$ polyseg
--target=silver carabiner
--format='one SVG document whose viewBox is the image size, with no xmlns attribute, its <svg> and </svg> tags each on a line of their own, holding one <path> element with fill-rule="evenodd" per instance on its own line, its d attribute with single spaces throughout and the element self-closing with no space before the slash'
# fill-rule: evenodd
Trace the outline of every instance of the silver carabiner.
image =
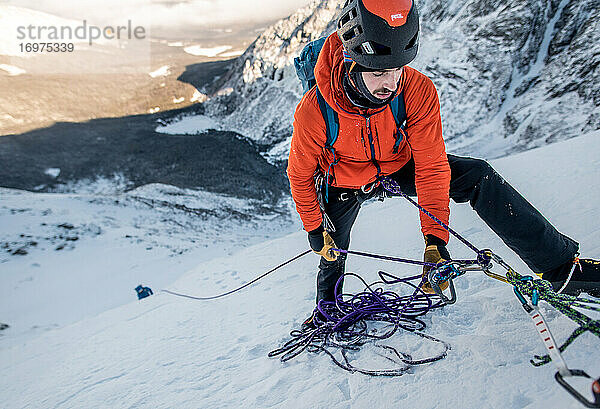
<svg viewBox="0 0 600 409">
<path fill-rule="evenodd" d="M 367 188 L 368 184 L 361 186 L 360 190 L 365 194 L 368 194 L 373 191 L 374 188 L 378 185 L 378 181 L 375 181 L 370 184 L 370 188 Z"/>
<path fill-rule="evenodd" d="M 432 268 L 429 272 L 427 278 L 431 286 L 435 292 L 441 299 L 445 305 L 453 304 L 457 301 L 456 292 L 452 277 L 448 277 L 447 280 L 441 280 L 437 273 L 439 273 L 438 269 L 446 265 L 441 266 Z M 441 281 L 447 281 L 449 285 L 450 295 L 449 299 L 443 292 L 440 287 Z"/>
</svg>

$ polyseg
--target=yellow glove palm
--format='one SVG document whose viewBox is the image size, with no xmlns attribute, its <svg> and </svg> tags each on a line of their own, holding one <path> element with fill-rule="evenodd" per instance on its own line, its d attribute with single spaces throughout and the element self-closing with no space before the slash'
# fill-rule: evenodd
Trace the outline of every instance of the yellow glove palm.
<svg viewBox="0 0 600 409">
<path fill-rule="evenodd" d="M 327 231 L 320 228 L 315 230 L 308 233 L 308 237 L 310 246 L 313 251 L 317 254 L 323 257 L 328 261 L 335 261 L 338 255 L 331 251 L 332 248 L 337 248 L 337 247 L 334 241 Z"/>
<path fill-rule="evenodd" d="M 441 256 L 438 245 L 428 245 L 425 250 L 424 257 L 424 261 L 429 263 L 433 263 L 438 264 L 447 260 Z M 430 294 L 435 294 L 435 291 L 427 279 L 428 272 L 434 267 L 430 266 L 423 266 L 423 277 L 425 277 L 425 281 L 421 287 L 424 292 Z M 445 281 L 439 284 L 442 291 L 448 288 L 449 285 L 447 281 Z"/>
<path fill-rule="evenodd" d="M 320 251 L 314 251 L 323 257 L 328 261 L 335 261 L 337 258 L 337 254 L 336 254 L 330 250 L 337 247 L 334 241 L 328 233 L 327 231 L 323 231 L 323 237 L 324 245 Z"/>
</svg>

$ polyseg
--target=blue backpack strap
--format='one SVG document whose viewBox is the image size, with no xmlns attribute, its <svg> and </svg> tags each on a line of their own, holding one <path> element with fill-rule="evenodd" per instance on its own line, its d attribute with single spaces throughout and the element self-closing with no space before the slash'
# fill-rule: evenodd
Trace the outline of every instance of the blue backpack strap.
<svg viewBox="0 0 600 409">
<path fill-rule="evenodd" d="M 326 125 L 326 141 L 325 148 L 333 153 L 333 161 L 329 166 L 325 174 L 325 202 L 328 202 L 328 189 L 330 176 L 332 168 L 339 160 L 336 156 L 333 146 L 337 139 L 339 132 L 339 120 L 337 112 L 327 103 L 317 87 L 316 87 L 316 95 L 320 110 Z"/>
<path fill-rule="evenodd" d="M 331 151 L 335 154 L 333 150 L 333 146 L 337 139 L 339 132 L 339 120 L 337 112 L 329 106 L 322 95 L 316 86 L 316 95 L 320 110 L 325 122 L 326 126 L 326 143 L 325 147 Z"/>
<path fill-rule="evenodd" d="M 329 106 L 316 86 L 316 81 L 314 71 L 318 58 L 320 52 L 327 37 L 322 37 L 309 43 L 304 47 L 299 56 L 294 59 L 294 64 L 296 73 L 302 84 L 304 94 L 314 87 L 316 88 L 316 95 L 319 107 L 326 126 L 326 141 L 325 148 L 333 154 L 333 160 L 330 164 L 325 174 L 325 201 L 328 202 L 328 189 L 330 176 L 333 165 L 337 164 L 338 162 L 333 146 L 337 139 L 339 132 L 339 121 L 337 112 Z"/>
<path fill-rule="evenodd" d="M 400 94 L 390 102 L 390 106 L 396 125 L 397 129 L 395 135 L 396 141 L 393 148 L 393 153 L 397 153 L 400 144 L 406 134 L 405 130 L 406 128 L 406 121 L 407 117 L 403 92 L 400 92 Z"/>
<path fill-rule="evenodd" d="M 294 59 L 294 64 L 298 78 L 300 79 L 303 89 L 303 93 L 307 92 L 316 84 L 314 73 L 314 69 L 320 52 L 327 37 L 322 37 L 307 44 L 302 50 L 299 56 Z"/>
</svg>

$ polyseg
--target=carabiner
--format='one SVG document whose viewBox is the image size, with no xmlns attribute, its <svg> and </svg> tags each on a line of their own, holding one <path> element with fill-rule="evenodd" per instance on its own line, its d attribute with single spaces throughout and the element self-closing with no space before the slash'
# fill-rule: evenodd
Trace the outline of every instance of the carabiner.
<svg viewBox="0 0 600 409">
<path fill-rule="evenodd" d="M 379 181 L 377 180 L 370 184 L 364 184 L 366 185 L 361 186 L 360 191 L 361 189 L 362 193 L 367 194 L 371 193 L 375 187 L 379 185 Z M 368 186 L 370 187 L 367 187 Z"/>
<path fill-rule="evenodd" d="M 428 276 L 428 280 L 431 286 L 435 292 L 441 299 L 443 303 L 447 305 L 456 303 L 457 297 L 451 274 L 446 278 L 442 278 L 439 276 L 440 270 L 444 266 L 446 271 L 448 269 L 452 270 L 455 268 L 451 265 L 447 264 L 439 267 L 436 267 L 430 270 Z M 440 283 L 444 281 L 448 281 L 450 292 L 450 298 L 447 297 L 443 292 L 440 287 Z"/>
<path fill-rule="evenodd" d="M 480 251 L 477 255 L 477 263 L 481 266 L 483 270 L 488 270 L 492 268 L 492 264 L 491 261 L 493 256 L 493 252 L 489 249 L 485 249 Z"/>
<path fill-rule="evenodd" d="M 575 398 L 581 403 L 585 406 L 589 408 L 600 408 L 600 384 L 598 379 L 592 383 L 592 391 L 594 395 L 594 402 L 587 399 L 576 390 L 572 386 L 566 382 L 564 378 L 560 373 L 561 372 L 556 372 L 555 377 L 558 383 L 562 386 Z M 570 375 L 572 377 L 583 377 L 591 379 L 591 378 L 587 373 L 582 370 L 576 369 L 569 369 Z"/>
</svg>

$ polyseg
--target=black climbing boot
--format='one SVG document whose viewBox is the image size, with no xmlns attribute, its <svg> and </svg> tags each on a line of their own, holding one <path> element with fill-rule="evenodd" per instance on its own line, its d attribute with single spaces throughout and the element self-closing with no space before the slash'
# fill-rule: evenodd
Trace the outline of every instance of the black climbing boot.
<svg viewBox="0 0 600 409">
<path fill-rule="evenodd" d="M 595 297 L 600 297 L 600 261 L 591 259 L 575 259 L 574 263 L 569 263 L 556 270 L 554 276 L 550 277 L 550 281 L 555 291 L 558 291 L 562 289 L 561 293 L 577 296 L 581 293 L 584 292 Z M 572 269 L 572 273 L 570 279 L 569 278 Z"/>
</svg>

